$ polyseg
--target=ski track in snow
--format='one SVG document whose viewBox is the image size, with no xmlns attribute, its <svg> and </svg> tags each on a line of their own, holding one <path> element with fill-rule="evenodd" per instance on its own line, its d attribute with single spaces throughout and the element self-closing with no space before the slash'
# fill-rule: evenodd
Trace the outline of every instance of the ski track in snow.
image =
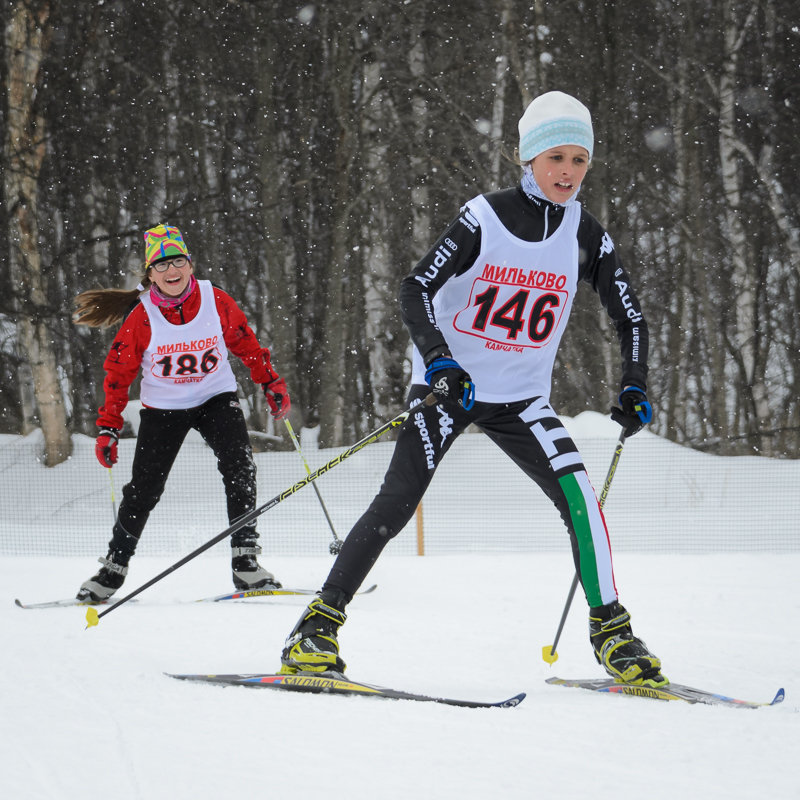
<svg viewBox="0 0 800 800">
<path fill-rule="evenodd" d="M 222 604 L 175 603 L 226 591 L 229 579 L 228 561 L 214 556 L 196 559 L 87 629 L 84 608 L 21 610 L 12 603 L 69 597 L 94 567 L 91 558 L 0 558 L 0 618 L 4 644 L 3 689 L 0 701 L 0 796 L 17 800 L 78 800 L 99 794 L 127 800 L 219 799 L 250 794 L 268 797 L 309 792 L 318 781 L 328 793 L 353 800 L 380 798 L 568 798 L 673 800 L 677 797 L 790 799 L 800 796 L 796 748 L 800 735 L 799 554 L 698 556 L 617 554 L 615 561 L 617 584 L 636 631 L 662 659 L 665 673 L 675 681 L 749 700 L 769 701 L 779 686 L 786 687 L 786 702 L 771 709 L 731 709 L 603 695 L 544 684 L 547 676 L 603 677 L 588 646 L 585 600 L 577 594 L 552 668 L 541 660 L 542 647 L 552 642 L 573 572 L 568 554 L 487 554 L 424 557 L 392 556 L 388 551 L 368 577 L 379 589 L 352 602 L 339 639 L 351 678 L 427 694 L 496 701 L 525 690 L 529 697 L 513 709 L 465 709 L 398 701 L 304 695 L 183 683 L 166 677 L 165 672 L 269 672 L 277 669 L 281 645 L 309 598 L 295 597 Z M 331 557 L 266 557 L 263 562 L 288 585 L 316 587 L 326 575 Z M 136 557 L 124 590 L 131 591 L 178 559 Z"/>
</svg>

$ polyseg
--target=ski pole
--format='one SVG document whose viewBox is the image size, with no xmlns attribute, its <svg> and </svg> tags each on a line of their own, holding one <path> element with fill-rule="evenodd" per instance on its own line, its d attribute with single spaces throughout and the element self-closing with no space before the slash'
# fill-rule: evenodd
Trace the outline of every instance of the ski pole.
<svg viewBox="0 0 800 800">
<path fill-rule="evenodd" d="M 115 496 L 115 490 L 112 470 L 109 466 L 108 471 L 110 483 L 111 495 L 111 500 L 112 508 L 114 519 L 114 523 L 116 523 L 117 514 Z"/>
<path fill-rule="evenodd" d="M 342 550 L 343 541 L 338 537 L 326 506 L 316 483 L 312 484 L 333 536 L 334 541 L 330 543 L 329 550 L 332 555 L 338 554 Z M 307 475 L 312 474 L 309 465 L 302 452 L 300 443 L 296 436 L 288 417 L 284 419 L 287 430 L 294 445 L 305 467 Z"/>
<path fill-rule="evenodd" d="M 109 613 L 187 563 L 202 553 L 248 524 L 319 477 L 368 445 L 375 442 L 389 431 L 402 425 L 409 418 L 415 406 L 398 413 L 399 414 L 307 476 L 262 505 L 241 516 L 227 528 L 162 572 L 98 614 L 96 607 L 90 606 L 86 613 L 87 628 L 98 624 L 100 618 Z M 437 402 L 436 396 L 430 392 L 423 401 L 424 405 L 431 406 Z"/>
<path fill-rule="evenodd" d="M 556 649 L 565 624 L 578 583 L 579 577 L 576 570 L 568 595 L 556 634 L 552 645 L 545 645 L 542 649 L 542 656 L 544 661 L 552 665 L 559 658 Z M 617 468 L 626 437 L 625 428 L 623 428 L 620 434 L 604 484 L 599 501 L 599 507 L 603 508 L 615 473 Z"/>
</svg>

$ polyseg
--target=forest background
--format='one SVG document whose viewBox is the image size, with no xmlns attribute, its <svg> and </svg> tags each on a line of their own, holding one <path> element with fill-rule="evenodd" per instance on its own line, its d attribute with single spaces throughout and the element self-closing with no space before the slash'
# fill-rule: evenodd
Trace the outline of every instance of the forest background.
<svg viewBox="0 0 800 800">
<path fill-rule="evenodd" d="M 649 396 L 655 408 L 654 433 L 714 453 L 797 457 L 800 425 L 800 207 L 798 134 L 800 91 L 800 14 L 795 0 L 494 0 L 307 3 L 247 0 L 2 0 L 0 204 L 0 434 L 43 430 L 47 465 L 69 457 L 72 432 L 92 434 L 102 394 L 102 364 L 114 331 L 89 330 L 70 321 L 75 295 L 95 286 L 133 288 L 141 275 L 143 230 L 164 221 L 182 228 L 198 272 L 236 297 L 290 389 L 296 426 L 318 426 L 321 447 L 351 443 L 403 405 L 409 373 L 409 342 L 395 301 L 399 283 L 470 196 L 516 183 L 517 120 L 529 100 L 556 88 L 577 95 L 593 112 L 596 156 L 579 199 L 610 229 L 651 325 Z M 618 392 L 619 353 L 612 327 L 591 288 L 582 286 L 557 362 L 552 402 L 562 414 L 607 410 Z M 252 429 L 263 431 L 266 417 L 259 388 L 239 373 Z"/>
</svg>

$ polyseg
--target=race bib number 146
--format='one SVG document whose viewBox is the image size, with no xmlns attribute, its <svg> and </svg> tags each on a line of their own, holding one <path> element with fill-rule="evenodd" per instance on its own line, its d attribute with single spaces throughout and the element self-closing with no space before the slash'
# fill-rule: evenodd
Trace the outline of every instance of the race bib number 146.
<svg viewBox="0 0 800 800">
<path fill-rule="evenodd" d="M 512 344 L 518 347 L 542 347 L 546 345 L 559 324 L 570 293 L 565 289 L 527 287 L 490 281 L 480 276 L 473 284 L 468 306 L 458 313 L 453 322 L 454 327 L 461 332 L 501 344 Z"/>
</svg>

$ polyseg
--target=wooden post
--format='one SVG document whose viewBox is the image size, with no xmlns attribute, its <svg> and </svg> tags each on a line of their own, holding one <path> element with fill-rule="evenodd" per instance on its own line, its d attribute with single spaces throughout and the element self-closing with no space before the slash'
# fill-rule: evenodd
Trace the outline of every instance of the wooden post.
<svg viewBox="0 0 800 800">
<path fill-rule="evenodd" d="M 417 556 L 424 556 L 424 536 L 423 513 L 423 506 L 421 501 L 416 510 L 417 543 Z"/>
</svg>

